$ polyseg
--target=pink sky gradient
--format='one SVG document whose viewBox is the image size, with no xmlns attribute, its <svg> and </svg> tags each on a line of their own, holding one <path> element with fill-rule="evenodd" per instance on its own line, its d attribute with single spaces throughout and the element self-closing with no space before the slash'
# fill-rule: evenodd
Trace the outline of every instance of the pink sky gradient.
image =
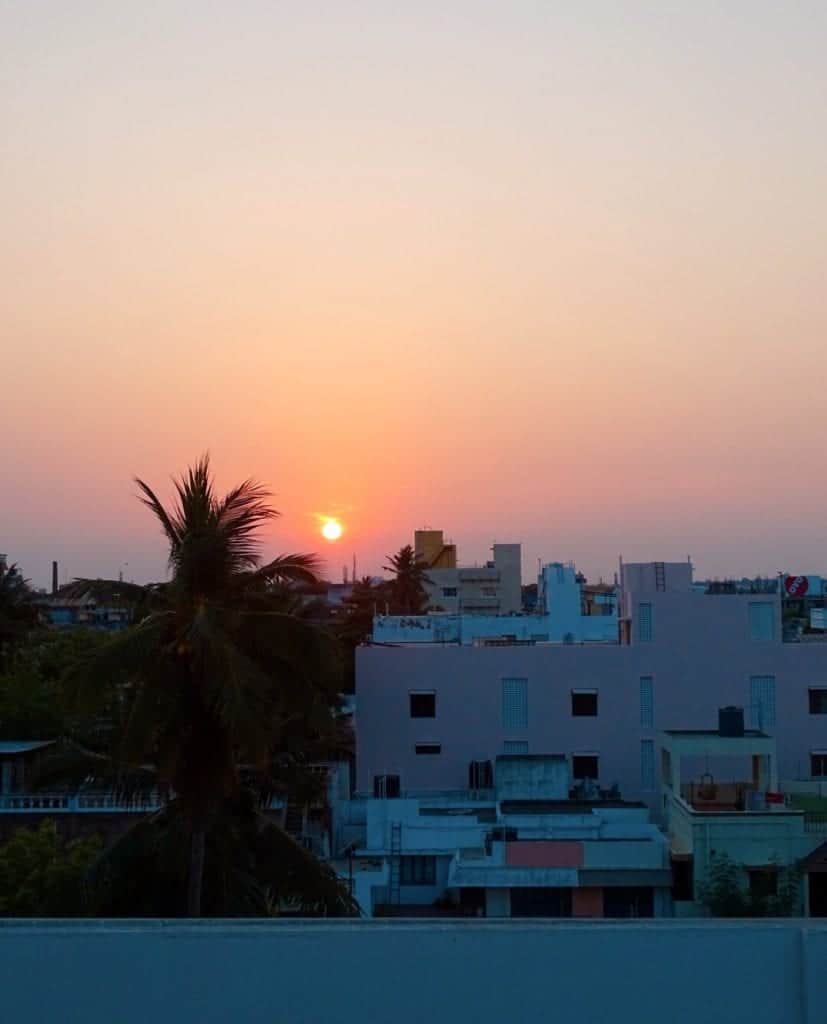
<svg viewBox="0 0 827 1024">
<path fill-rule="evenodd" d="M 0 339 L 5 387 L 0 415 L 0 547 L 42 586 L 56 557 L 65 576 L 126 574 L 140 581 L 164 573 L 164 544 L 134 495 L 133 473 L 159 486 L 208 448 L 223 487 L 251 474 L 272 486 L 283 516 L 267 539 L 268 551 L 320 549 L 337 579 L 355 551 L 361 571 L 374 571 L 423 524 L 445 528 L 467 562 L 486 559 L 492 541 L 523 541 L 526 577 L 542 559 L 574 559 L 589 575 L 611 575 L 618 558 L 692 558 L 703 575 L 827 570 L 824 463 L 827 110 L 827 7 L 820 3 L 467 2 L 390 5 L 378 2 L 206 4 L 180 1 L 155 4 L 66 3 L 7 4 L 0 11 L 0 218 Z M 348 532 L 335 547 L 320 539 L 316 515 L 340 513 Z"/>
</svg>

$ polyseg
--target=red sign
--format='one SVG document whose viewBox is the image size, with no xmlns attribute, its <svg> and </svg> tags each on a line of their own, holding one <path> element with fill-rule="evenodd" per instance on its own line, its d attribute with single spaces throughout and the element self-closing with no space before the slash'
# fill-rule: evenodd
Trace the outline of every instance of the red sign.
<svg viewBox="0 0 827 1024">
<path fill-rule="evenodd" d="M 787 594 L 792 597 L 802 597 L 807 594 L 809 584 L 806 576 L 799 575 L 795 576 L 790 575 L 785 577 L 784 582 L 784 588 Z"/>
</svg>

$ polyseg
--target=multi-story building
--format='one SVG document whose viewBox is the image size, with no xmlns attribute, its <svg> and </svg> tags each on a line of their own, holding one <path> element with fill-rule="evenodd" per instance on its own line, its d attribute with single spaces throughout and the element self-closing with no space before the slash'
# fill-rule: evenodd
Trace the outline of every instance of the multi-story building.
<svg viewBox="0 0 827 1024">
<path fill-rule="evenodd" d="M 457 614 L 503 615 L 521 612 L 522 607 L 521 548 L 520 544 L 493 544 L 493 558 L 482 566 L 464 567 L 457 565 L 456 545 L 444 543 L 442 530 L 421 530 L 415 532 L 414 550 L 418 558 L 428 566 L 426 589 L 432 609 Z"/>
<path fill-rule="evenodd" d="M 461 644 L 500 643 L 506 644 L 559 642 L 574 643 L 618 643 L 617 587 L 600 583 L 589 585 L 573 564 L 555 562 L 544 565 L 538 576 L 536 605 L 532 613 L 488 614 L 481 611 L 458 613 L 434 613 L 417 616 L 377 616 L 374 621 L 373 640 L 377 643 L 457 643 Z"/>
<path fill-rule="evenodd" d="M 387 778 L 375 787 L 375 794 L 363 798 L 364 832 L 349 869 L 355 895 L 366 914 L 432 915 L 441 913 L 495 917 L 647 917 L 671 915 L 671 873 L 667 838 L 650 822 L 647 805 L 623 801 L 618 793 L 601 792 L 589 784 L 572 788 L 567 759 L 561 756 L 499 755 L 495 760 L 473 764 L 465 790 L 397 794 Z M 360 805 L 358 793 L 351 807 Z"/>
<path fill-rule="evenodd" d="M 516 643 L 407 643 L 367 646 L 357 650 L 357 789 L 371 791 L 377 777 L 394 776 L 400 791 L 462 789 L 467 783 L 469 763 L 508 754 L 562 754 L 567 759 L 573 780 L 593 779 L 602 790 L 617 785 L 627 798 L 645 801 L 658 821 L 669 821 L 662 791 L 662 753 L 670 734 L 688 730 L 707 737 L 683 762 L 687 786 L 711 779 L 716 786 L 738 784 L 744 768 L 713 749 L 718 708 L 729 705 L 745 709 L 747 728 L 770 739 L 777 788 L 794 801 L 804 793 L 819 801 L 827 794 L 827 645 L 822 632 L 781 629 L 791 601 L 802 601 L 786 587 L 749 589 L 694 588 L 690 563 L 622 564 L 619 632 L 616 642 L 575 644 L 528 637 Z M 811 813 L 786 818 L 790 837 L 784 857 L 818 842 L 823 824 Z M 754 805 L 731 809 L 742 827 L 762 814 L 779 814 L 776 804 L 764 812 Z"/>
</svg>

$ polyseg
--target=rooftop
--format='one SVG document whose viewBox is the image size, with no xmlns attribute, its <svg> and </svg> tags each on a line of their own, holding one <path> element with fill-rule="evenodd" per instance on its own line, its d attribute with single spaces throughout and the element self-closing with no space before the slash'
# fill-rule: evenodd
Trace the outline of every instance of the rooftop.
<svg viewBox="0 0 827 1024">
<path fill-rule="evenodd" d="M 52 745 L 55 741 L 50 740 L 46 741 L 0 741 L 0 756 L 5 755 L 12 755 L 28 753 Z"/>
</svg>

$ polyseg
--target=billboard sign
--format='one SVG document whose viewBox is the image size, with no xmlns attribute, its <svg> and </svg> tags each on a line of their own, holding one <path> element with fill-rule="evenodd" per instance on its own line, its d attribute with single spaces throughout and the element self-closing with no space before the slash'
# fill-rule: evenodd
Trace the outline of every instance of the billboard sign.
<svg viewBox="0 0 827 1024">
<path fill-rule="evenodd" d="M 807 576 L 801 575 L 789 575 L 784 578 L 784 590 L 788 597 L 802 597 L 806 595 L 809 589 L 809 581 Z"/>
</svg>

